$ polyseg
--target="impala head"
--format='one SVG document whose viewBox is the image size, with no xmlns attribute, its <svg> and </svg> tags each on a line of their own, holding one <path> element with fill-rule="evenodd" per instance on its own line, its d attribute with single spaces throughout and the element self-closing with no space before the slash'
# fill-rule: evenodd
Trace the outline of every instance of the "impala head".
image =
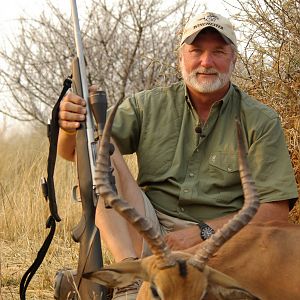
<svg viewBox="0 0 300 300">
<path fill-rule="evenodd" d="M 111 265 L 99 271 L 85 274 L 84 277 L 110 287 L 119 287 L 126 286 L 138 279 L 144 281 L 137 299 L 150 300 L 180 300 L 187 299 L 191 300 L 210 299 L 259 299 L 244 289 L 232 278 L 207 266 L 208 259 L 229 239 L 248 223 L 257 211 L 259 201 L 249 171 L 239 122 L 237 122 L 240 174 L 245 199 L 243 207 L 240 212 L 210 238 L 201 244 L 197 253 L 193 255 L 183 252 L 171 252 L 159 233 L 155 232 L 149 222 L 143 217 L 139 215 L 135 209 L 129 206 L 127 202 L 119 198 L 110 185 L 109 178 L 109 144 L 112 124 L 119 102 L 111 112 L 106 124 L 98 153 L 96 169 L 96 179 L 97 189 L 103 200 L 111 206 L 132 224 L 148 243 L 153 255 L 139 260 L 123 262 Z"/>
</svg>

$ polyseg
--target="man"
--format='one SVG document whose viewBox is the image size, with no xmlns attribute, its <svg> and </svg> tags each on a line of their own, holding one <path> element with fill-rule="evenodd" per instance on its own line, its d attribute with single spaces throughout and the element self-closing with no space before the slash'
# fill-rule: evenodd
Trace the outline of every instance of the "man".
<svg viewBox="0 0 300 300">
<path fill-rule="evenodd" d="M 183 81 L 169 86 L 141 92 L 125 100 L 118 110 L 113 129 L 113 137 L 117 147 L 112 159 L 115 170 L 118 193 L 141 213 L 151 220 L 154 226 L 164 234 L 168 245 L 174 250 L 190 248 L 208 237 L 225 223 L 241 208 L 243 201 L 243 193 L 240 182 L 237 157 L 237 140 L 235 126 L 235 118 L 240 119 L 248 152 L 248 158 L 253 176 L 260 199 L 261 205 L 253 221 L 288 220 L 289 200 L 292 205 L 297 196 L 295 180 L 278 115 L 271 109 L 251 98 L 230 82 L 237 55 L 237 41 L 232 25 L 226 18 L 214 13 L 206 12 L 189 21 L 184 28 L 179 53 L 179 60 Z M 140 236 L 118 215 L 114 211 L 105 209 L 100 200 L 97 208 L 96 223 L 102 233 L 102 237 L 116 260 L 134 259 L 150 253 Z M 66 159 L 73 160 L 75 155 L 75 130 L 85 117 L 84 101 L 70 92 L 61 104 L 60 119 L 60 131 L 58 151 Z M 132 177 L 118 149 L 124 154 L 137 153 L 139 172 L 137 183 Z M 135 299 L 134 292 L 128 286 L 126 298 L 120 291 L 116 291 L 114 299 Z"/>
</svg>

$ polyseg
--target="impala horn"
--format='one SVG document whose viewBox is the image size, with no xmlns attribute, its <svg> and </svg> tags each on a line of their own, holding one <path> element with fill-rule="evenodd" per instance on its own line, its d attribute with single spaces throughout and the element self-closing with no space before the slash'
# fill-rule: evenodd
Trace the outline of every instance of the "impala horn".
<svg viewBox="0 0 300 300">
<path fill-rule="evenodd" d="M 101 141 L 99 146 L 95 170 L 95 175 L 96 189 L 102 199 L 99 198 L 99 201 L 105 201 L 132 225 L 142 236 L 147 242 L 152 252 L 157 258 L 157 266 L 160 268 L 164 268 L 169 267 L 175 264 L 174 260 L 170 256 L 171 251 L 170 250 L 160 234 L 154 230 L 150 222 L 139 214 L 136 209 L 132 207 L 125 201 L 121 199 L 113 189 L 109 179 L 109 160 L 110 156 L 109 152 L 110 146 L 110 140 L 113 122 L 117 109 L 121 102 L 120 100 L 112 110 L 106 122 Z"/>
<path fill-rule="evenodd" d="M 236 121 L 238 144 L 238 154 L 240 177 L 244 195 L 244 204 L 241 210 L 227 223 L 207 240 L 203 242 L 201 248 L 188 262 L 201 270 L 203 270 L 209 258 L 229 239 L 246 225 L 247 225 L 256 213 L 260 203 L 253 179 L 252 179 L 246 155 L 245 145 L 243 139 L 241 125 L 239 120 Z"/>
</svg>

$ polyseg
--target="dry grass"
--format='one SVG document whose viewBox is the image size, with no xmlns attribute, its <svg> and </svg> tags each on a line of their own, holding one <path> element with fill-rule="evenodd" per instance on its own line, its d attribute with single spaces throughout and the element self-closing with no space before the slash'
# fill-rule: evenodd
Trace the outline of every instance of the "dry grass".
<svg viewBox="0 0 300 300">
<path fill-rule="evenodd" d="M 43 197 L 40 186 L 40 178 L 46 175 L 46 165 L 48 142 L 46 138 L 35 138 L 17 137 L 10 141 L 2 141 L 0 148 L 1 165 L 0 176 L 0 239 L 1 243 L 0 270 L 0 299 L 19 299 L 18 290 L 21 277 L 34 260 L 38 251 L 49 231 L 45 226 L 46 221 L 49 215 L 48 206 Z M 53 279 L 56 271 L 65 266 L 75 268 L 77 263 L 78 245 L 71 240 L 70 233 L 74 225 L 79 221 L 80 211 L 80 205 L 71 201 L 70 190 L 76 181 L 75 168 L 71 164 L 59 159 L 57 164 L 56 175 L 56 188 L 59 211 L 62 221 L 58 224 L 56 234 L 45 260 L 28 288 L 28 299 L 53 299 Z"/>
<path fill-rule="evenodd" d="M 43 197 L 40 185 L 41 176 L 46 176 L 46 172 L 48 149 L 48 140 L 44 137 L 14 137 L 13 140 L 2 140 L 0 146 L 0 256 L 0 300 L 19 299 L 19 284 L 23 275 L 34 260 L 41 246 L 49 232 L 45 225 L 49 215 L 49 208 Z M 79 245 L 74 242 L 71 237 L 71 231 L 79 221 L 81 214 L 81 204 L 74 202 L 71 197 L 71 190 L 77 181 L 76 168 L 74 164 L 58 158 L 55 171 L 55 183 L 57 199 L 58 211 L 62 221 L 57 224 L 57 231 L 44 261 L 33 278 L 27 290 L 27 299 L 53 299 L 53 284 L 55 275 L 58 270 L 64 268 L 71 268 L 76 269 L 78 260 L 78 251 Z M 112 259 L 103 246 L 103 256 L 106 263 L 110 263 Z M 132 158 L 127 158 L 130 167 L 136 174 L 136 165 Z"/>
<path fill-rule="evenodd" d="M 20 280 L 24 273 L 34 260 L 39 249 L 48 233 L 48 229 L 45 228 L 45 223 L 49 215 L 48 206 L 43 197 L 40 186 L 40 177 L 46 175 L 46 164 L 48 149 L 48 142 L 46 138 L 22 137 L 16 137 L 12 140 L 2 140 L 0 146 L 0 250 L 0 300 L 19 299 L 18 293 Z M 31 282 L 27 291 L 27 299 L 53 299 L 53 282 L 56 271 L 64 267 L 76 268 L 78 257 L 78 246 L 71 238 L 70 233 L 73 227 L 78 223 L 81 212 L 81 205 L 71 201 L 71 189 L 76 183 L 76 170 L 73 164 L 58 158 L 55 175 L 55 179 L 58 207 L 62 222 L 58 223 L 57 232 L 43 263 Z M 299 181 L 299 128 L 294 125 L 287 132 L 287 137 L 290 144 L 290 149 L 297 178 Z M 299 223 L 299 203 L 290 214 L 292 222 Z M 137 173 L 135 161 L 130 157 L 128 161 L 133 172 Z M 111 259 L 104 248 L 104 258 L 108 263 Z"/>
</svg>

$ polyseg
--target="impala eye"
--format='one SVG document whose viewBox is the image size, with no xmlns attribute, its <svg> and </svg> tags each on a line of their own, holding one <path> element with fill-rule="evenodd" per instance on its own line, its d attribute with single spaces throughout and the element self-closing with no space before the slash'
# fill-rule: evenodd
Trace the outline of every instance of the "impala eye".
<svg viewBox="0 0 300 300">
<path fill-rule="evenodd" d="M 160 300 L 161 299 L 155 286 L 152 284 L 150 287 L 152 294 L 152 296 L 156 299 Z"/>
</svg>

